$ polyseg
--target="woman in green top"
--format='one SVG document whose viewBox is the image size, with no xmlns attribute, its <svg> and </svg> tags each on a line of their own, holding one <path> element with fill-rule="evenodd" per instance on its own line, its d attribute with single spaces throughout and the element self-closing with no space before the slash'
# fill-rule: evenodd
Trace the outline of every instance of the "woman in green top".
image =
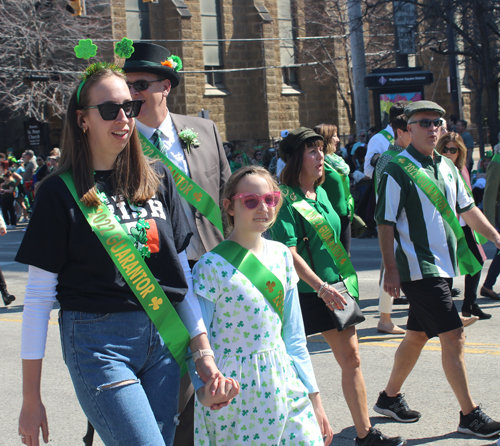
<svg viewBox="0 0 500 446">
<path fill-rule="evenodd" d="M 354 326 L 338 332 L 328 312 L 344 308 L 345 298 L 329 285 L 340 282 L 338 269 L 334 261 L 312 226 L 286 201 L 280 210 L 275 224 L 270 230 L 273 238 L 287 245 L 292 253 L 295 268 L 300 278 L 298 286 L 299 297 L 306 335 L 321 333 L 329 345 L 342 370 L 342 388 L 357 431 L 356 445 L 361 446 L 369 445 L 398 446 L 406 444 L 403 438 L 389 438 L 372 428 L 368 413 L 366 390 L 361 368 L 357 334 Z M 286 163 L 280 179 L 282 184 L 288 186 L 292 191 L 291 198 L 298 200 L 303 199 L 327 220 L 337 239 L 341 228 L 340 219 L 331 204 L 325 191 L 321 186 L 325 178 L 323 144 L 323 137 L 308 128 L 301 127 L 290 132 L 280 144 L 280 156 Z M 306 239 L 311 252 L 309 256 Z"/>
<path fill-rule="evenodd" d="M 337 126 L 328 124 L 320 124 L 313 129 L 316 133 L 322 136 L 324 141 L 323 146 L 323 150 L 325 158 L 324 166 L 325 174 L 325 180 L 322 186 L 326 192 L 329 200 L 340 219 L 341 225 L 340 236 L 340 240 L 346 251 L 350 253 L 351 237 L 351 226 L 350 217 L 354 203 L 350 193 L 349 178 L 350 168 L 341 157 L 335 154 L 337 145 L 340 140 L 337 135 Z M 352 209 L 350 207 L 352 200 Z"/>
</svg>

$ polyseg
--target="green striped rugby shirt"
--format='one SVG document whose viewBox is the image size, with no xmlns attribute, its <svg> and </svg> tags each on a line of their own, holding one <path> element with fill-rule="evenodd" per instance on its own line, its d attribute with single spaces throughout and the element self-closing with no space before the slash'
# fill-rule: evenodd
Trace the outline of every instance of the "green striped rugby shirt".
<svg viewBox="0 0 500 446">
<path fill-rule="evenodd" d="M 457 263 L 457 240 L 450 226 L 444 220 L 434 205 L 399 165 L 390 162 L 384 171 L 379 186 L 379 192 L 375 215 L 377 224 L 395 226 L 395 255 L 401 282 L 417 280 L 434 277 L 453 277 L 460 274 Z M 419 167 L 434 181 L 447 200 L 451 208 L 459 214 L 474 207 L 474 201 L 468 194 L 456 168 L 450 160 L 434 151 L 434 160 L 429 156 L 424 156 L 411 145 L 399 155 L 405 156 Z"/>
</svg>

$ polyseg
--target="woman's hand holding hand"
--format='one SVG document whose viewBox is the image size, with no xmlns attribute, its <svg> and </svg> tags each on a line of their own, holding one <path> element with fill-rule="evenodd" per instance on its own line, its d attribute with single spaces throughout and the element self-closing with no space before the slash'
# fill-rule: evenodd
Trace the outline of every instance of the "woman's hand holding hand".
<svg viewBox="0 0 500 446">
<path fill-rule="evenodd" d="M 215 395 L 217 389 L 219 384 L 220 379 L 224 378 L 222 373 L 218 369 L 216 365 L 213 357 L 208 355 L 203 357 L 199 359 L 195 362 L 196 370 L 201 379 L 205 383 L 212 379 L 213 383 L 210 391 L 212 395 Z"/>
<path fill-rule="evenodd" d="M 240 388 L 238 381 L 231 378 L 222 378 L 218 380 L 218 386 L 215 394 L 212 394 L 211 389 L 214 379 L 209 379 L 204 386 L 197 390 L 197 396 L 201 404 L 213 410 L 217 410 L 228 405 L 239 392 Z"/>
<path fill-rule="evenodd" d="M 22 443 L 23 443 L 29 446 L 39 446 L 39 431 L 41 427 L 44 444 L 49 442 L 49 431 L 45 408 L 40 399 L 38 402 L 31 403 L 23 402 L 23 404 L 19 420 L 19 426 L 18 430 Z"/>
</svg>

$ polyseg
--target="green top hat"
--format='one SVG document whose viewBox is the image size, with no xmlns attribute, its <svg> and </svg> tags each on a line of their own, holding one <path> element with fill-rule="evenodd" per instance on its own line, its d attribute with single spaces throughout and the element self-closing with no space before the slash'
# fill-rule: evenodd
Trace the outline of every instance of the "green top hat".
<svg viewBox="0 0 500 446">
<path fill-rule="evenodd" d="M 169 50 L 161 46 L 155 44 L 142 42 L 133 42 L 134 51 L 130 57 L 125 62 L 123 69 L 125 73 L 142 72 L 152 73 L 170 80 L 172 88 L 177 87 L 180 81 L 180 76 L 177 71 L 183 66 L 178 57 L 172 56 Z"/>
</svg>

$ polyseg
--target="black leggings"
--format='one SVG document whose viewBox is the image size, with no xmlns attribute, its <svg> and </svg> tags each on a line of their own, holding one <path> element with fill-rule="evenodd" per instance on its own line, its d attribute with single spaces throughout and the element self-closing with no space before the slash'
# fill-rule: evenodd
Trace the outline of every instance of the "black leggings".
<svg viewBox="0 0 500 446">
<path fill-rule="evenodd" d="M 2 211 L 3 215 L 6 225 L 11 225 L 16 226 L 17 222 L 14 205 L 15 200 L 13 196 L 8 195 L 4 195 L 2 199 Z"/>
<path fill-rule="evenodd" d="M 8 294 L 6 282 L 1 269 L 0 270 L 0 292 L 3 296 L 4 295 Z"/>
<path fill-rule="evenodd" d="M 348 255 L 349 253 L 350 255 L 351 239 L 351 224 L 349 216 L 343 216 L 341 217 L 340 218 L 341 224 L 340 241 L 342 244 Z"/>
</svg>

